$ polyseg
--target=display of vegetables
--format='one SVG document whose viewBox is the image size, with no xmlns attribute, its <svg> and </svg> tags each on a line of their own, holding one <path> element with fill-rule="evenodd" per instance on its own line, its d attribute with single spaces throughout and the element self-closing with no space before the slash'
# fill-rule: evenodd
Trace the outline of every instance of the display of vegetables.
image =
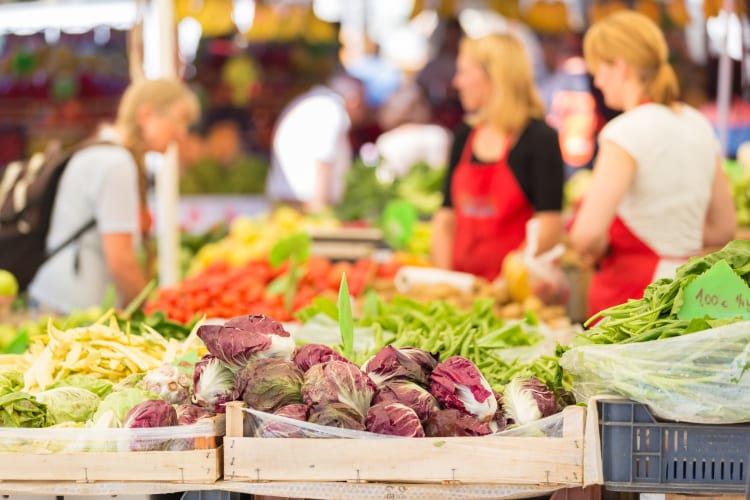
<svg viewBox="0 0 750 500">
<path fill-rule="evenodd" d="M 157 398 L 156 396 L 142 389 L 133 387 L 126 387 L 113 392 L 101 400 L 92 418 L 93 423 L 102 427 L 122 427 L 126 416 L 131 409 L 138 404 L 144 401 Z"/>
<path fill-rule="evenodd" d="M 489 384 L 475 365 L 467 359 L 459 356 L 452 356 L 435 367 L 430 376 L 430 391 L 444 408 L 453 408 L 473 416 L 483 422 L 487 422 L 494 418 L 498 408 L 497 400 Z"/>
<path fill-rule="evenodd" d="M 165 361 L 172 361 L 192 347 L 174 339 L 167 340 L 148 326 L 138 335 L 120 330 L 115 320 L 111 320 L 109 325 L 99 324 L 65 330 L 59 330 L 50 323 L 47 336 L 36 337 L 24 357 L 31 361 L 30 365 L 24 375 L 26 390 L 40 390 L 72 374 L 95 375 L 96 377 L 116 382 L 132 374 L 143 373 L 159 366 Z"/>
<path fill-rule="evenodd" d="M 745 165 L 740 166 L 738 162 L 727 159 L 723 165 L 729 179 L 736 211 L 737 223 L 739 227 L 750 227 L 750 169 Z"/>
<path fill-rule="evenodd" d="M 209 356 L 196 365 L 196 371 L 205 374 L 207 363 L 221 363 L 228 373 L 234 372 L 234 397 L 265 417 L 255 425 L 257 436 L 299 437 L 308 435 L 308 430 L 295 427 L 294 421 L 303 421 L 331 428 L 405 436 L 424 436 L 428 422 L 433 435 L 443 427 L 456 434 L 462 433 L 489 434 L 537 414 L 540 418 L 561 407 L 555 392 L 536 379 L 524 379 L 524 387 L 534 387 L 539 393 L 540 409 L 521 408 L 524 418 L 503 412 L 503 393 L 493 390 L 477 365 L 468 359 L 455 355 L 441 361 L 437 354 L 416 347 L 387 345 L 367 360 L 361 367 L 326 346 L 314 345 L 302 346 L 280 357 L 269 357 L 254 349 L 259 329 L 271 336 L 284 332 L 283 327 L 271 318 L 257 315 L 230 319 L 223 327 L 216 325 L 200 326 L 198 336 L 206 338 Z M 434 420 L 445 409 L 454 409 L 464 415 L 459 419 L 450 415 Z M 236 328 L 228 325 L 253 325 L 253 328 Z M 536 405 L 538 401 L 532 397 L 531 404 Z"/>
<path fill-rule="evenodd" d="M 175 408 L 177 417 L 177 425 L 191 425 L 203 419 L 214 417 L 215 412 L 203 407 L 187 403 L 185 404 L 180 404 Z"/>
<path fill-rule="evenodd" d="M 57 330 L 66 330 L 77 327 L 83 327 L 98 323 L 103 323 L 110 318 L 116 319 L 119 329 L 130 328 L 131 332 L 139 333 L 147 326 L 152 329 L 158 331 L 160 335 L 168 339 L 173 338 L 181 341 L 187 337 L 198 318 L 189 318 L 184 323 L 173 321 L 168 318 L 164 312 L 155 310 L 148 314 L 141 310 L 125 311 L 106 310 L 101 307 L 92 307 L 87 309 L 74 311 L 65 316 L 61 316 L 42 314 L 35 319 L 26 319 L 12 323 L 0 323 L 0 353 L 13 354 L 23 354 L 36 337 L 44 337 L 48 332 L 48 327 L 51 323 Z"/>
<path fill-rule="evenodd" d="M 302 398 L 304 403 L 314 408 L 326 406 L 333 403 L 342 405 L 355 412 L 364 421 L 376 389 L 376 385 L 359 367 L 347 361 L 330 361 L 325 363 L 314 365 L 305 373 L 302 388 Z"/>
<path fill-rule="evenodd" d="M 188 374 L 171 364 L 165 363 L 158 367 L 147 372 L 141 380 L 139 386 L 171 404 L 182 404 L 190 401 L 190 394 L 192 386 L 192 379 Z"/>
<path fill-rule="evenodd" d="M 480 299 L 491 299 L 493 303 L 494 314 L 499 317 L 507 319 L 516 319 L 523 318 L 525 314 L 532 314 L 552 327 L 560 329 L 571 327 L 570 320 L 567 316 L 565 306 L 559 305 L 546 305 L 536 296 L 530 295 L 520 302 L 513 299 L 506 283 L 502 281 L 491 283 L 477 276 L 469 289 L 462 289 L 446 283 L 428 284 L 417 283 L 404 290 L 399 290 L 393 279 L 387 280 L 376 280 L 372 287 L 383 300 L 388 302 L 397 297 L 405 297 L 421 303 L 427 303 L 437 301 L 442 301 L 464 310 L 470 310 L 476 301 Z"/>
<path fill-rule="evenodd" d="M 295 342 L 280 323 L 264 315 L 256 314 L 231 318 L 222 325 L 203 325 L 198 328 L 197 335 L 205 344 L 208 351 L 235 372 L 247 366 L 250 361 L 257 358 L 276 358 L 288 360 L 292 359 L 295 346 Z"/>
<path fill-rule="evenodd" d="M 172 404 L 160 399 L 143 401 L 132 407 L 126 415 L 123 421 L 123 426 L 129 428 L 141 428 L 164 427 L 177 425 L 177 415 L 176 410 Z"/>
<path fill-rule="evenodd" d="M 421 215 L 430 215 L 439 208 L 442 201 L 442 190 L 446 168 L 433 168 L 423 163 L 415 165 L 401 178 L 379 175 L 377 166 L 369 166 L 360 161 L 354 163 L 347 174 L 342 201 L 335 207 L 335 213 L 338 219 L 344 221 L 368 221 L 378 223 L 387 203 L 393 200 L 404 200 L 413 205 Z"/>
<path fill-rule="evenodd" d="M 88 390 L 79 387 L 69 386 L 65 386 L 45 390 L 34 395 L 38 401 L 46 406 L 48 419 L 50 425 L 72 422 L 84 423 L 90 419 L 96 411 L 100 403 L 100 399 L 98 395 Z"/>
<path fill-rule="evenodd" d="M 474 417 L 455 409 L 441 409 L 427 419 L 424 425 L 425 435 L 428 437 L 441 437 L 446 436 L 461 437 L 482 436 L 491 434 L 492 430 L 488 423 L 482 422 Z"/>
<path fill-rule="evenodd" d="M 22 390 L 24 385 L 24 381 L 23 372 L 12 370 L 4 372 L 0 372 L 0 397 L 8 394 Z"/>
<path fill-rule="evenodd" d="M 430 353 L 438 353 L 445 359 L 459 355 L 477 365 L 491 387 L 499 392 L 511 379 L 535 376 L 549 387 L 559 388 L 564 392 L 569 388 L 564 383 L 562 370 L 558 363 L 558 353 L 534 354 L 532 359 L 520 359 L 520 349 L 529 354 L 550 334 L 532 313 L 520 321 L 505 320 L 496 316 L 494 312 L 494 302 L 489 299 L 477 300 L 471 309 L 467 311 L 443 301 L 423 303 L 404 297 L 396 297 L 389 302 L 381 301 L 371 294 L 362 305 L 360 315 L 354 322 L 355 327 L 371 329 L 374 333 L 374 342 L 377 351 L 389 344 L 394 348 L 415 348 Z M 329 318 L 336 315 L 336 304 L 327 299 L 318 298 L 312 306 L 301 311 L 298 315 L 303 322 L 311 322 L 319 315 Z M 372 354 L 354 353 L 352 361 L 363 364 L 369 372 L 372 368 L 364 364 Z M 510 356 L 506 355 L 506 351 L 517 353 Z M 386 357 L 387 349 L 379 355 Z M 374 372 L 373 377 L 377 379 L 379 374 Z M 407 370 L 404 365 L 398 370 Z M 430 363 L 426 359 L 420 363 Z"/>
<path fill-rule="evenodd" d="M 149 429 L 156 428 L 169 427 L 178 425 L 178 420 L 175 408 L 172 404 L 160 399 L 147 400 L 137 404 L 128 412 L 123 421 L 123 427 L 131 429 L 145 428 Z M 159 451 L 168 449 L 170 445 L 170 441 L 161 439 L 144 439 L 136 438 L 131 441 L 129 447 L 130 451 Z"/>
<path fill-rule="evenodd" d="M 561 363 L 572 377 L 574 394 L 583 402 L 596 395 L 618 395 L 647 405 L 653 414 L 663 419 L 707 424 L 750 423 L 750 322 L 744 321 L 685 335 L 646 342 L 580 345 L 567 351 L 561 359 Z"/>
<path fill-rule="evenodd" d="M 288 302 L 287 288 L 276 285 L 289 275 L 289 265 L 285 264 L 276 268 L 267 260 L 262 259 L 249 261 L 237 267 L 221 261 L 214 263 L 174 287 L 163 288 L 144 306 L 144 311 L 150 315 L 160 312 L 174 322 L 189 322 L 200 316 L 225 319 L 252 313 L 261 313 L 283 321 L 292 320 L 296 312 L 310 305 L 316 297 L 334 297 L 344 273 L 348 276 L 351 294 L 358 297 L 378 276 L 392 278 L 398 267 L 390 264 L 377 264 L 370 259 L 362 259 L 354 263 L 344 262 L 334 263 L 326 258 L 311 256 L 299 269 L 300 274 L 294 281 L 294 294 L 292 300 Z"/>
<path fill-rule="evenodd" d="M 19 391 L 0 396 L 0 427 L 15 427 L 30 428 L 43 427 L 50 424 L 46 405 L 38 401 L 33 395 Z"/>
<path fill-rule="evenodd" d="M 218 241 L 207 243 L 198 250 L 190 266 L 188 277 L 195 277 L 214 265 L 233 267 L 243 266 L 249 262 L 266 259 L 272 248 L 280 239 L 312 227 L 339 227 L 340 223 L 329 215 L 305 215 L 290 207 L 282 206 L 270 212 L 254 217 L 239 215 L 232 220 L 226 237 Z"/>
<path fill-rule="evenodd" d="M 235 399 L 235 380 L 233 371 L 213 355 L 207 354 L 194 366 L 192 403 L 209 411 L 217 413 L 225 413 L 224 404 Z"/>
<path fill-rule="evenodd" d="M 297 348 L 293 360 L 298 367 L 304 372 L 314 365 L 334 360 L 341 361 L 346 361 L 348 360 L 328 346 L 320 344 L 306 344 Z"/>
<path fill-rule="evenodd" d="M 651 411 L 660 418 L 700 423 L 733 423 L 750 421 L 749 379 L 746 372 L 750 365 L 749 358 L 747 321 L 739 311 L 735 317 L 713 318 L 708 308 L 702 317 L 681 320 L 678 315 L 685 301 L 687 287 L 719 262 L 726 263 L 745 284 L 750 280 L 750 241 L 735 240 L 718 251 L 691 259 L 676 270 L 674 278 L 658 280 L 648 286 L 642 299 L 632 300 L 603 311 L 589 321 L 598 323 L 573 339 L 573 346 L 564 353 L 559 361 L 571 378 L 573 393 L 582 401 L 600 394 L 616 394 L 648 405 Z"/>
<path fill-rule="evenodd" d="M 440 410 L 440 405 L 437 399 L 422 385 L 407 379 L 397 379 L 395 380 L 382 382 L 372 401 L 372 405 L 391 402 L 401 403 L 412 409 L 422 423 L 426 422 L 430 417 Z"/>
<path fill-rule="evenodd" d="M 595 324 L 585 332 L 574 339 L 574 345 L 590 343 L 597 344 L 607 344 L 641 342 L 683 335 L 743 320 L 741 316 L 733 318 L 711 318 L 679 319 L 677 315 L 684 301 L 684 290 L 690 283 L 720 260 L 725 260 L 738 276 L 746 283 L 750 283 L 750 240 L 734 240 L 718 251 L 699 257 L 693 257 L 677 269 L 674 278 L 665 278 L 655 281 L 645 289 L 643 298 L 627 302 L 601 311 L 587 321 L 587 325 Z"/>
<path fill-rule="evenodd" d="M 50 334 L 37 336 L 25 356 L 31 359 L 29 370 L 24 374 L 17 370 L 0 370 L 0 451 L 23 451 L 32 453 L 56 451 L 145 451 L 193 449 L 198 437 L 215 435 L 214 424 L 202 422 L 216 414 L 212 410 L 188 403 L 194 391 L 193 382 L 187 370 L 193 370 L 191 359 L 196 359 L 206 347 L 197 343 L 195 335 L 182 342 L 161 337 L 157 332 L 146 330 L 137 335 L 128 331 L 120 331 L 115 320 L 111 319 L 109 326 L 98 324 L 61 331 L 50 325 Z M 38 434 L 7 433 L 10 428 L 33 428 Z M 178 425 L 190 427 L 177 434 L 167 428 Z M 117 434 L 110 432 L 119 428 L 130 428 L 133 432 Z M 54 433 L 47 433 L 44 428 L 54 428 Z"/>
<path fill-rule="evenodd" d="M 424 385 L 429 385 L 431 374 L 439 362 L 438 356 L 420 349 L 405 347 L 398 349 L 390 345 L 386 345 L 378 353 L 364 363 L 362 369 L 378 386 L 392 379 L 406 379 Z"/>
<path fill-rule="evenodd" d="M 397 402 L 380 402 L 370 406 L 366 419 L 365 426 L 368 431 L 381 434 L 390 435 L 395 435 L 405 437 L 424 437 L 425 433 L 419 417 L 415 411 L 407 405 Z"/>
<path fill-rule="evenodd" d="M 239 391 L 239 399 L 243 400 L 249 407 L 272 413 L 281 408 L 288 405 L 302 403 L 302 392 L 304 374 L 293 361 L 273 358 L 258 358 L 250 361 L 235 374 L 235 384 Z"/>
<path fill-rule="evenodd" d="M 109 394 L 113 391 L 114 386 L 111 381 L 89 375 L 77 374 L 73 374 L 46 386 L 46 390 L 62 387 L 75 387 L 88 390 L 93 393 L 101 399 L 105 398 Z M 0 373 L 0 380 L 2 376 Z"/>
<path fill-rule="evenodd" d="M 507 416 L 509 422 L 516 423 L 521 425 L 529 423 L 551 415 L 558 411 L 558 406 L 555 394 L 535 377 L 531 377 L 527 379 L 515 379 L 505 386 L 503 393 L 503 409 Z"/>
<path fill-rule="evenodd" d="M 259 437 L 304 437 L 304 434 L 297 425 L 284 421 L 284 419 L 290 419 L 303 422 L 308 421 L 309 406 L 304 404 L 291 404 L 282 407 L 274 412 L 274 419 L 265 423 L 258 429 L 257 433 Z"/>
</svg>

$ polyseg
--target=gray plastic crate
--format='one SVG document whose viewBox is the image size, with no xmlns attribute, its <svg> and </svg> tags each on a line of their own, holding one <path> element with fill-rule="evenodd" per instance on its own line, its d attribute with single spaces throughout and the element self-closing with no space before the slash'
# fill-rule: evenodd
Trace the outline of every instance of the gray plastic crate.
<svg viewBox="0 0 750 500">
<path fill-rule="evenodd" d="M 607 488 L 614 491 L 709 493 L 745 493 L 750 453 L 750 425 L 714 425 L 681 423 L 656 420 L 646 405 L 629 401 L 598 401 L 604 483 Z"/>
</svg>

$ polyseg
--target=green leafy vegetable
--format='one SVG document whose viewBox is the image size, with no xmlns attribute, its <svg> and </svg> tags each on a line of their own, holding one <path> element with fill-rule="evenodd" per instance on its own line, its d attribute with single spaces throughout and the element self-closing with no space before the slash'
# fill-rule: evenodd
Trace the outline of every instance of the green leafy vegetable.
<svg viewBox="0 0 750 500">
<path fill-rule="evenodd" d="M 272 247 L 269 257 L 269 261 L 272 267 L 277 268 L 285 262 L 289 261 L 289 267 L 286 272 L 272 281 L 266 288 L 270 294 L 283 294 L 286 309 L 291 311 L 300 281 L 305 276 L 305 264 L 309 258 L 311 249 L 310 235 L 305 232 L 300 232 L 281 239 Z"/>
<path fill-rule="evenodd" d="M 27 351 L 30 342 L 30 338 L 29 334 L 28 329 L 24 328 L 25 329 L 20 330 L 14 339 L 7 345 L 3 351 L 4 354 L 22 354 Z"/>
<path fill-rule="evenodd" d="M 750 240 L 734 240 L 718 251 L 701 257 L 694 257 L 676 270 L 674 279 L 663 278 L 652 283 L 645 289 L 643 298 L 626 302 L 604 310 L 591 317 L 584 325 L 588 326 L 599 320 L 596 325 L 574 339 L 574 345 L 592 344 L 607 344 L 641 342 L 668 338 L 698 331 L 707 328 L 742 321 L 741 317 L 721 319 L 710 318 L 687 320 L 680 320 L 677 315 L 684 301 L 684 290 L 690 283 L 720 260 L 725 260 L 735 272 L 747 283 L 750 278 Z"/>
<path fill-rule="evenodd" d="M 2 396 L 22 390 L 24 383 L 24 376 L 21 372 L 15 371 L 8 371 L 6 372 L 0 373 L 0 396 Z"/>
<path fill-rule="evenodd" d="M 104 398 L 113 391 L 113 384 L 108 380 L 94 377 L 89 375 L 77 374 L 73 374 L 45 387 L 45 390 L 49 390 L 61 387 L 75 387 L 87 390 L 95 394 L 100 398 Z"/>
<path fill-rule="evenodd" d="M 49 424 L 48 419 L 46 406 L 37 400 L 33 395 L 23 392 L 14 392 L 0 397 L 0 427 L 33 428 L 45 427 Z"/>
<path fill-rule="evenodd" d="M 351 358 L 353 346 L 354 334 L 354 325 L 351 306 L 351 299 L 349 293 L 346 275 L 344 272 L 340 285 L 338 299 L 338 318 L 342 341 L 343 354 L 347 359 Z"/>
</svg>

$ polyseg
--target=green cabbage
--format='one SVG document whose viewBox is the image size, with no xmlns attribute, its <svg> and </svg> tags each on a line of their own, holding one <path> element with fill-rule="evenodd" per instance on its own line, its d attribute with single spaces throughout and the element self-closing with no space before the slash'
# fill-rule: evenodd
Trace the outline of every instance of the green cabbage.
<svg viewBox="0 0 750 500">
<path fill-rule="evenodd" d="M 7 371 L 9 372 L 0 373 L 0 396 L 1 396 L 22 390 L 24 385 L 24 377 L 22 373 L 17 371 Z"/>
<path fill-rule="evenodd" d="M 94 377 L 89 375 L 77 374 L 72 374 L 47 386 L 45 390 L 54 389 L 60 387 L 76 387 L 87 390 L 95 394 L 100 398 L 104 398 L 113 391 L 113 384 L 108 380 Z"/>
<path fill-rule="evenodd" d="M 100 403 L 99 397 L 91 391 L 77 387 L 59 387 L 36 394 L 37 400 L 47 406 L 49 422 L 51 425 L 69 422 L 84 423 L 95 413 Z"/>
<path fill-rule="evenodd" d="M 156 399 L 156 396 L 144 390 L 136 388 L 126 388 L 109 394 L 99 405 L 97 410 L 92 419 L 95 424 L 101 420 L 102 422 L 109 421 L 109 427 L 121 427 L 126 415 L 133 407 L 142 402 L 151 399 Z"/>
<path fill-rule="evenodd" d="M 14 392 L 0 397 L 0 427 L 13 427 L 36 428 L 44 427 L 48 425 L 47 409 L 45 405 L 37 400 L 33 395 L 23 392 Z"/>
</svg>

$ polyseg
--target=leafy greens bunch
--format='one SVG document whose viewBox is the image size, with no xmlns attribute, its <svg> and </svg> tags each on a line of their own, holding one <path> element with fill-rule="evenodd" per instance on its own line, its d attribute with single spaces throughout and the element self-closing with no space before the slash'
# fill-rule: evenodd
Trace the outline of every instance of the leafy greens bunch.
<svg viewBox="0 0 750 500">
<path fill-rule="evenodd" d="M 742 317 L 714 319 L 710 318 L 697 318 L 689 320 L 678 319 L 677 315 L 684 302 L 684 290 L 694 280 L 721 260 L 725 260 L 738 276 L 746 283 L 750 282 L 750 240 L 734 240 L 718 251 L 704 256 L 691 258 L 688 262 L 677 269 L 674 279 L 663 278 L 654 282 L 645 289 L 643 298 L 629 301 L 601 311 L 588 320 L 585 326 L 598 322 L 585 333 L 574 338 L 574 345 L 589 344 L 610 344 L 640 342 L 661 339 L 683 335 L 740 321 Z"/>
</svg>

